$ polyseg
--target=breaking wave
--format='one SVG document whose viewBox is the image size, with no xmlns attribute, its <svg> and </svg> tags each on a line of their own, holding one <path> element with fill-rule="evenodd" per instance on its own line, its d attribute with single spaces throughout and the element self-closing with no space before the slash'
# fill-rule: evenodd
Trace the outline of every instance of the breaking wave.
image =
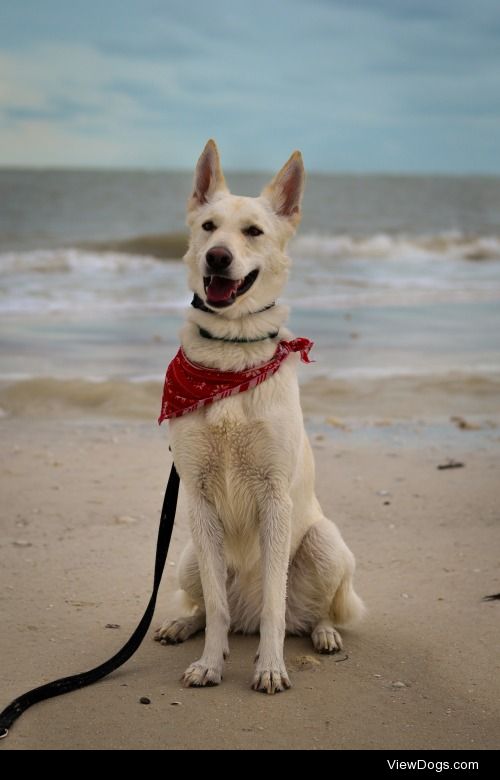
<svg viewBox="0 0 500 780">
<path fill-rule="evenodd" d="M 382 233 L 362 238 L 345 235 L 328 235 L 310 234 L 296 238 L 293 245 L 295 252 L 319 258 L 327 257 L 348 258 L 376 258 L 392 260 L 401 260 L 407 258 L 446 258 L 476 261 L 483 260 L 500 259 L 500 236 L 478 236 L 466 235 L 456 230 L 432 235 L 411 236 L 403 234 L 390 235 Z"/>
<path fill-rule="evenodd" d="M 453 302 L 491 300 L 500 297 L 500 238 L 493 236 L 473 236 L 455 232 L 417 236 L 378 234 L 363 238 L 346 235 L 304 235 L 295 239 L 289 251 L 295 262 L 285 295 L 295 308 L 419 304 L 436 300 Z M 138 310 L 176 310 L 185 306 L 189 301 L 184 264 L 164 259 L 169 256 L 180 257 L 185 248 L 186 238 L 183 234 L 167 234 L 91 245 L 85 247 L 6 252 L 0 255 L 0 314 L 41 314 L 64 313 L 72 315 Z"/>
</svg>

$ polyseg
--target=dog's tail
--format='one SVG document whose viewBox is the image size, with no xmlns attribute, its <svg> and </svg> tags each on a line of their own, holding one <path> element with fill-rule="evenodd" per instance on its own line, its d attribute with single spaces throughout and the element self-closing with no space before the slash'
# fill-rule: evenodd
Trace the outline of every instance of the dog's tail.
<svg viewBox="0 0 500 780">
<path fill-rule="evenodd" d="M 346 573 L 341 581 L 333 599 L 331 607 L 331 616 L 334 624 L 340 626 L 357 622 L 363 617 L 366 611 L 366 607 L 361 599 L 354 590 L 353 586 L 351 573 Z"/>
</svg>

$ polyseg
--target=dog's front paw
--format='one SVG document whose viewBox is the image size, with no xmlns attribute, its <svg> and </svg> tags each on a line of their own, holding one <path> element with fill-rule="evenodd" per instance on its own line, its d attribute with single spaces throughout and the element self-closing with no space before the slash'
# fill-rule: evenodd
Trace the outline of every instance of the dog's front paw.
<svg viewBox="0 0 500 780">
<path fill-rule="evenodd" d="M 191 664 L 186 670 L 182 676 L 181 681 L 184 687 L 206 687 L 215 686 L 221 683 L 222 679 L 222 668 L 214 666 L 208 666 L 200 660 Z"/>
<path fill-rule="evenodd" d="M 285 690 L 291 688 L 291 683 L 284 665 L 279 669 L 257 669 L 254 675 L 252 686 L 252 690 L 263 692 L 271 695 Z"/>
</svg>

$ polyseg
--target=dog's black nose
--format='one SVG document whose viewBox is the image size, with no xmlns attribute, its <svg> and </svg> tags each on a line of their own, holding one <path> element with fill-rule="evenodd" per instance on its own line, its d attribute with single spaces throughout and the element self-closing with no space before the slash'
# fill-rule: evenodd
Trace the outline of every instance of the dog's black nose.
<svg viewBox="0 0 500 780">
<path fill-rule="evenodd" d="M 220 246 L 216 246 L 209 250 L 206 255 L 206 263 L 209 268 L 214 271 L 220 271 L 229 267 L 233 259 L 231 252 L 227 248 Z"/>
</svg>

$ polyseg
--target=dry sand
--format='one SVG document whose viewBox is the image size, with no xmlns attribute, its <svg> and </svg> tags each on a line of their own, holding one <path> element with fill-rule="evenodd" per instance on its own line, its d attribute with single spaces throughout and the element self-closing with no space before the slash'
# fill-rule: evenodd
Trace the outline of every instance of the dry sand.
<svg viewBox="0 0 500 780">
<path fill-rule="evenodd" d="M 185 691 L 178 682 L 183 669 L 201 653 L 201 635 L 178 647 L 164 647 L 152 641 L 152 631 L 135 657 L 121 670 L 96 686 L 36 706 L 19 720 L 1 749 L 169 749 L 498 748 L 500 728 L 500 601 L 481 602 L 483 595 L 500 591 L 499 552 L 499 432 L 457 431 L 450 425 L 441 430 L 409 425 L 400 430 L 393 426 L 350 433 L 333 427 L 313 435 L 317 464 L 318 493 L 326 513 L 337 521 L 358 562 L 357 587 L 370 609 L 364 624 L 343 634 L 348 659 L 317 656 L 302 669 L 301 656 L 314 656 L 308 638 L 287 638 L 286 656 L 294 688 L 273 698 L 250 691 L 256 637 L 233 636 L 224 683 L 218 688 Z M 165 431 L 143 423 L 2 419 L 0 595 L 2 618 L 1 647 L 1 706 L 28 688 L 64 674 L 81 671 L 109 657 L 131 633 L 144 609 L 150 591 L 158 515 L 169 465 Z M 155 625 L 169 612 L 179 551 L 188 533 L 182 499 Z M 436 466 L 451 456 L 465 462 L 465 468 L 439 472 Z M 138 702 L 143 695 L 152 699 L 148 706 Z"/>
</svg>

